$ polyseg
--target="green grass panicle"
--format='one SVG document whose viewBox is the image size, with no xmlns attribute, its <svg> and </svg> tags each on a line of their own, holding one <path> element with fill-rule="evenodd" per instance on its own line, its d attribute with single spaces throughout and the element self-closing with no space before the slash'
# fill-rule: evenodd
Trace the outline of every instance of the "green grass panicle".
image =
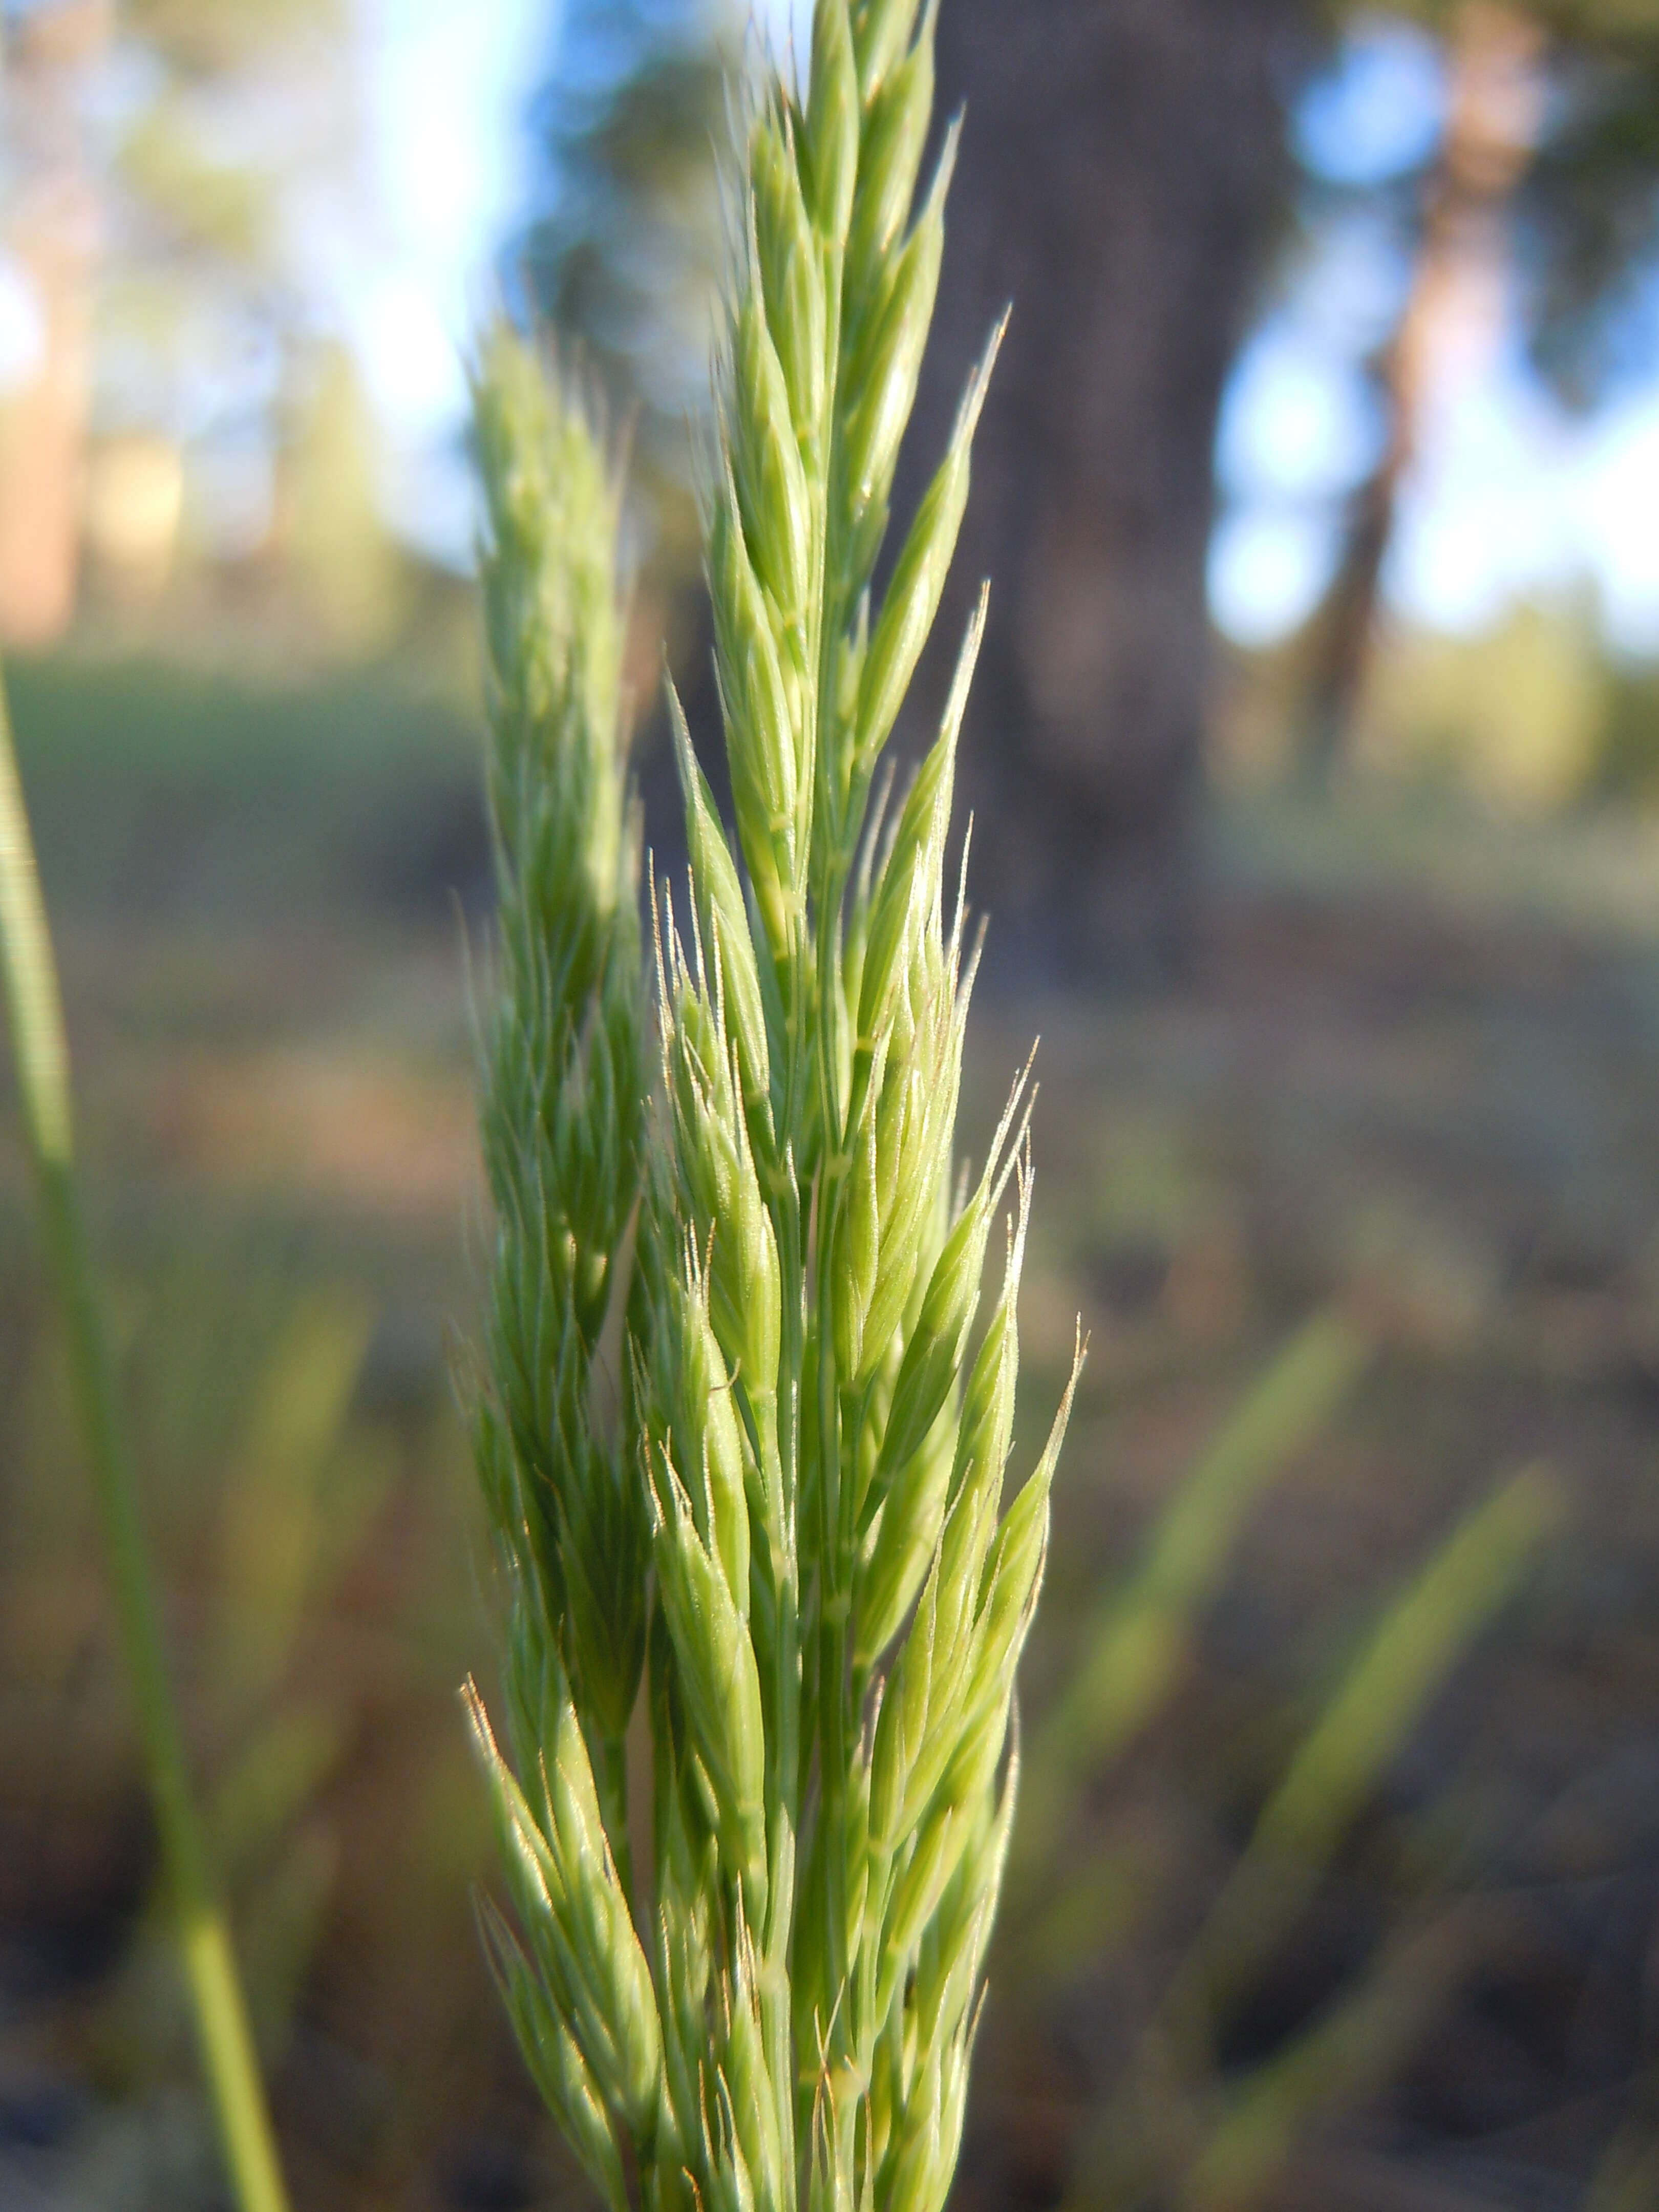
<svg viewBox="0 0 1659 2212">
<path fill-rule="evenodd" d="M 647 1110 L 649 998 L 639 945 L 639 844 L 625 784 L 617 488 L 572 395 L 511 337 L 491 342 L 479 378 L 493 805 L 501 906 L 500 987 L 486 1041 L 483 1126 L 497 1229 L 477 1452 L 512 1587 L 501 1746 L 472 1696 L 511 1887 L 513 1917 L 487 1915 L 501 1983 L 537 2081 L 606 2200 L 719 2212 L 799 2205 L 939 2212 L 954 2170 L 981 1983 L 1014 1804 L 1012 1681 L 1042 1573 L 1051 1484 L 1071 1389 L 1034 1472 L 1006 1495 L 1018 1361 L 1016 1306 L 1031 1190 L 1029 1071 L 1019 1078 L 977 1179 L 960 1171 L 953 1135 L 975 951 L 946 864 L 955 761 L 984 604 L 969 627 L 943 721 L 901 804 L 887 809 L 881 759 L 935 616 L 959 525 L 994 336 L 878 599 L 871 590 L 937 283 L 954 132 L 925 185 L 935 9 L 912 0 L 819 0 L 805 99 L 773 74 L 752 94 L 702 512 L 735 836 L 730 836 L 672 698 L 690 864 L 689 886 L 654 902 L 657 1098 Z M 637 1703 L 649 1723 L 651 1804 L 629 1808 L 624 1741 Z M 1012 1193 L 1001 1291 L 988 1322 L 977 1320 L 986 1250 Z"/>
</svg>

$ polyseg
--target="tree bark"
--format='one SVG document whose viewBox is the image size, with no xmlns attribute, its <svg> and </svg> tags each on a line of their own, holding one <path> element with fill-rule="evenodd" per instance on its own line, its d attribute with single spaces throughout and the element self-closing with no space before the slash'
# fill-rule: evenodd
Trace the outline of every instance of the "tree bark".
<svg viewBox="0 0 1659 2212">
<path fill-rule="evenodd" d="M 998 957 L 1085 982 L 1155 975 L 1178 961 L 1188 932 L 1193 883 L 1191 839 L 1209 680 L 1205 564 L 1212 516 L 1212 452 L 1221 389 L 1284 191 L 1287 165 L 1282 101 L 1306 11 L 1292 0 L 951 0 L 938 20 L 940 109 L 967 106 L 963 155 L 952 191 L 935 344 L 906 468 L 912 495 L 940 451 L 965 369 L 1008 300 L 1015 310 L 978 437 L 973 495 L 951 592 L 957 629 L 981 575 L 994 577 L 990 620 L 964 750 L 964 784 L 976 812 L 974 892 L 994 910 Z"/>
<path fill-rule="evenodd" d="M 1375 365 L 1373 379 L 1384 431 L 1378 461 L 1350 501 L 1346 538 L 1333 580 L 1314 624 L 1303 750 L 1314 781 L 1328 782 L 1339 768 L 1363 690 L 1375 637 L 1383 567 L 1393 538 L 1400 494 L 1417 458 L 1424 416 L 1455 342 L 1459 319 L 1477 331 L 1489 350 L 1500 314 L 1505 212 L 1536 143 L 1544 92 L 1542 27 L 1490 0 L 1467 0 L 1454 19 L 1449 46 L 1449 88 L 1443 139 L 1425 185 L 1412 282 L 1397 325 Z"/>
<path fill-rule="evenodd" d="M 0 241 L 12 256 L 38 319 L 39 356 L 25 382 L 0 402 L 0 641 L 37 649 L 57 640 L 74 613 L 78 573 L 81 485 L 90 385 L 91 276 L 99 243 L 99 204 L 87 157 L 83 105 L 88 78 L 111 37 L 112 11 L 105 0 L 73 0 L 73 3 L 28 14 L 11 37 L 0 73 L 0 119 L 11 171 Z"/>
</svg>

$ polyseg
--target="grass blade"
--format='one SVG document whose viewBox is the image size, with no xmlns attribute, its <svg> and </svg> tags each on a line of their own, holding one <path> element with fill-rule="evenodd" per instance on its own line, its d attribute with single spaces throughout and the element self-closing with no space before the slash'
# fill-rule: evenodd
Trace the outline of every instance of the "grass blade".
<svg viewBox="0 0 1659 2212">
<path fill-rule="evenodd" d="M 223 1911 L 215 1893 L 190 1784 L 179 1719 L 170 1692 L 155 1589 L 81 1211 L 74 1167 L 68 1060 L 58 980 L 2 680 L 0 684 L 0 946 L 20 1102 L 37 1185 L 47 1264 L 67 1333 L 74 1398 L 96 1493 L 183 1960 L 222 2145 L 241 2212 L 286 2212 L 286 2197 L 243 1995 Z"/>
<path fill-rule="evenodd" d="M 1064 1826 L 1073 1784 L 1121 1753 L 1167 1696 L 1189 1646 L 1194 1620 L 1220 1583 L 1248 1512 L 1327 1423 L 1364 1369 L 1371 1347 L 1351 1321 L 1329 1311 L 1316 1315 L 1274 1358 L 1204 1451 L 1164 1511 L 1127 1583 L 1108 1595 L 1086 1632 L 1081 1660 L 1070 1686 L 1038 1731 L 1030 1758 L 1014 1852 L 1020 1869 L 1033 1875 L 1046 1860 Z"/>
<path fill-rule="evenodd" d="M 1079 2151 L 1066 2199 L 1073 2207 L 1110 2202 L 1126 2158 L 1187 2175 L 1196 2204 L 1253 2202 L 1306 2116 L 1345 2094 L 1357 2095 L 1407 2037 L 1427 1966 L 1417 1949 L 1403 1949 L 1253 2080 L 1207 2148 L 1198 2139 L 1194 2103 L 1212 2069 L 1211 2026 L 1218 2010 L 1259 1969 L 1300 1915 L 1361 1808 L 1461 1659 L 1528 1575 L 1544 1541 L 1561 1526 L 1565 1502 L 1560 1484 L 1545 1468 L 1529 1467 L 1505 1480 L 1466 1516 L 1390 1606 L 1297 1750 L 1257 1820 L 1245 1850 L 1166 1994 L 1121 2085 Z"/>
</svg>

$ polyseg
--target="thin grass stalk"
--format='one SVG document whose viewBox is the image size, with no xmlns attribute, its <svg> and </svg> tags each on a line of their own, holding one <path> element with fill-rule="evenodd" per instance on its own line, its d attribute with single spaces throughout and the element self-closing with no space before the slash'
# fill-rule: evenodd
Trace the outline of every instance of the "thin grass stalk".
<svg viewBox="0 0 1659 2212">
<path fill-rule="evenodd" d="M 1085 1631 L 1071 1682 L 1036 1730 L 1030 1751 L 1010 1878 L 1028 1895 L 1042 1885 L 1085 1781 L 1121 1756 L 1166 1699 L 1188 1654 L 1199 1615 L 1213 1596 L 1235 1551 L 1247 1515 L 1321 1431 L 1364 1370 L 1373 1348 L 1360 1329 L 1340 1311 L 1318 1313 L 1274 1356 L 1205 1449 L 1163 1511 L 1127 1582 L 1108 1591 Z"/>
<path fill-rule="evenodd" d="M 180 1725 L 170 1691 L 155 1587 L 81 1208 L 74 1164 L 69 1066 L 59 988 L 2 675 L 0 678 L 0 961 L 3 962 L 9 1030 L 25 1131 L 35 1176 L 47 1266 L 65 1326 L 73 1397 L 97 1500 L 169 1887 L 176 1934 L 224 2157 L 241 2212 L 287 2212 L 287 2202 L 247 2012 L 222 1907 L 216 1896 L 189 1780 Z"/>
<path fill-rule="evenodd" d="M 1396 2006 L 1413 1980 L 1392 1949 L 1363 1982 L 1241 2092 L 1211 2152 L 1199 2151 L 1193 2087 L 1214 2073 L 1213 2023 L 1300 1917 L 1358 1811 L 1473 1644 L 1524 1583 L 1543 1546 L 1561 1527 L 1567 1501 L 1550 1469 L 1534 1464 L 1504 1480 L 1469 1511 L 1387 1607 L 1294 1753 L 1255 1822 L 1248 1845 L 1168 1987 L 1121 2082 L 1082 2140 L 1062 2201 L 1069 2212 L 1123 2201 L 1127 2168 L 1148 2154 L 1167 2175 L 1187 2172 L 1193 2188 L 1255 2188 L 1269 2167 L 1272 2145 L 1288 2146 L 1297 2113 L 1310 2117 L 1327 2084 L 1334 2101 L 1345 2062 L 1384 2067 L 1384 2042 L 1405 2039 L 1408 2016 Z"/>
<path fill-rule="evenodd" d="M 1450 1907 L 1420 1914 L 1382 1945 L 1376 1962 L 1304 2030 L 1198 2116 L 1194 2125 L 1212 2127 L 1171 2192 L 1172 2212 L 1263 2212 L 1298 2145 L 1317 2130 L 1328 2129 L 1391 2080 L 1459 1985 L 1503 1938 L 1504 1911 L 1487 1901 L 1466 1899 Z"/>
</svg>

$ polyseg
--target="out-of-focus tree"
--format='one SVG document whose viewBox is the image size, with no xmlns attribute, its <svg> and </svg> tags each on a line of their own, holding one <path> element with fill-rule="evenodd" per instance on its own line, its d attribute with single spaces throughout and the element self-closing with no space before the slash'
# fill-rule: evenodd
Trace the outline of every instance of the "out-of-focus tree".
<svg viewBox="0 0 1659 2212">
<path fill-rule="evenodd" d="M 1304 720 L 1306 760 L 1318 775 L 1330 774 L 1353 726 L 1376 631 L 1381 581 L 1403 486 L 1420 445 L 1423 420 L 1472 299 L 1485 293 L 1489 322 L 1506 308 L 1519 313 L 1528 352 L 1544 381 L 1569 408 L 1589 408 L 1650 352 L 1656 319 L 1642 289 L 1659 265 L 1659 8 L 1644 0 L 1406 0 L 1392 12 L 1419 21 L 1442 41 L 1446 81 L 1443 124 L 1431 156 L 1414 174 L 1391 181 L 1388 199 L 1412 273 L 1395 325 L 1368 367 L 1381 425 L 1376 462 L 1350 498 L 1332 581 L 1310 625 Z"/>
<path fill-rule="evenodd" d="M 1158 973 L 1180 957 L 1190 911 L 1192 831 L 1209 690 L 1206 562 L 1213 513 L 1212 453 L 1223 382 L 1257 285 L 1289 179 L 1283 105 L 1308 46 L 1308 12 L 1292 0 L 947 0 L 939 17 L 939 71 L 945 110 L 966 100 L 966 148 L 948 219 L 935 379 L 911 465 L 913 484 L 940 445 L 962 373 L 1006 301 L 1014 311 L 975 448 L 975 486 L 955 587 L 959 599 L 992 576 L 991 611 L 964 760 L 976 809 L 975 884 L 996 912 L 995 943 L 1025 963 L 1083 981 Z"/>
<path fill-rule="evenodd" d="M 697 571 L 700 540 L 694 503 L 694 451 L 707 431 L 708 367 L 726 251 L 720 179 L 747 9 L 744 0 L 565 0 L 545 82 L 531 111 L 543 161 L 531 221 L 504 258 L 512 309 L 555 344 L 602 392 L 613 431 L 627 442 L 642 559 L 635 580 L 640 640 L 664 639 L 694 736 L 708 738 L 720 726 L 707 601 Z M 657 706 L 660 671 L 652 657 L 633 670 L 633 689 L 646 726 L 635 757 L 658 864 L 671 878 L 682 859 L 677 770 Z M 722 748 L 705 743 L 704 761 L 717 791 L 725 791 Z"/>
<path fill-rule="evenodd" d="M 507 258 L 514 303 L 601 380 L 617 422 L 629 425 L 637 465 L 658 499 L 688 482 L 687 423 L 707 405 L 707 367 L 724 253 L 719 174 L 720 150 L 728 140 L 728 86 L 739 50 L 738 16 L 724 0 L 567 0 L 548 82 L 534 105 L 534 130 L 544 160 L 536 214 Z M 676 527 L 672 497 L 662 526 Z"/>
<path fill-rule="evenodd" d="M 979 825 L 975 884 L 998 912 L 997 945 L 1011 957 L 1082 979 L 1163 967 L 1178 952 L 1188 915 L 1191 831 L 1207 701 L 1206 556 L 1212 515 L 1212 458 L 1221 385 L 1266 256 L 1288 177 L 1282 100 L 1309 42 L 1307 0 L 945 0 L 936 25 L 942 112 L 966 101 L 969 143 L 947 219 L 937 366 L 925 385 L 906 476 L 914 498 L 944 441 L 964 374 L 1008 299 L 1016 307 L 975 451 L 975 489 L 953 590 L 963 606 L 983 572 L 995 578 L 970 756 Z M 623 404 L 636 404 L 646 461 L 671 480 L 683 465 L 686 381 L 698 369 L 721 244 L 710 153 L 724 125 L 720 73 L 732 50 L 725 17 L 701 0 L 572 0 L 544 116 L 550 206 L 517 258 L 531 305 L 599 364 Z"/>
<path fill-rule="evenodd" d="M 108 149 L 107 186 L 111 252 L 100 296 L 100 429 L 117 440 L 136 434 L 199 449 L 229 433 L 268 449 L 271 480 L 267 536 L 278 532 L 296 503 L 281 480 L 310 396 L 328 387 L 310 361 L 318 340 L 293 233 L 322 176 L 344 170 L 355 128 L 349 76 L 338 68 L 344 21 L 341 0 L 131 0 L 122 26 L 144 93 L 131 103 Z M 198 521 L 211 548 L 211 517 Z"/>
<path fill-rule="evenodd" d="M 102 0 L 40 0 L 16 16 L 6 72 L 7 237 L 14 277 L 29 292 L 40 335 L 31 378 L 9 398 L 0 428 L 0 633 L 40 645 L 63 631 L 74 611 L 82 528 L 108 581 L 145 596 L 164 582 L 189 509 L 185 450 L 232 425 L 245 438 L 257 414 L 267 445 L 313 380 L 294 368 L 312 339 L 290 234 L 297 203 L 351 142 L 350 81 L 337 65 L 344 20 L 340 0 L 131 0 L 118 12 Z"/>
<path fill-rule="evenodd" d="M 1533 357 L 1562 398 L 1574 406 L 1593 405 L 1630 372 L 1650 368 L 1659 319 L 1643 289 L 1659 264 L 1659 7 L 1651 0 L 1566 0 L 1541 15 L 1553 45 L 1554 115 L 1523 180 L 1518 210 Z"/>
<path fill-rule="evenodd" d="M 122 232 L 113 241 L 139 271 L 177 283 L 273 286 L 282 258 L 285 191 L 301 169 L 343 137 L 346 117 L 335 84 L 343 28 L 342 0 L 127 0 L 121 16 L 121 40 L 142 94 L 120 103 L 125 112 L 111 146 L 111 189 Z"/>
<path fill-rule="evenodd" d="M 943 442 L 965 371 L 1008 299 L 1016 307 L 976 448 L 975 493 L 954 589 L 963 606 L 983 572 L 995 578 L 975 710 L 976 890 L 996 908 L 1002 952 L 1080 979 L 1161 967 L 1177 953 L 1187 919 L 1191 830 L 1207 699 L 1205 561 L 1212 515 L 1212 457 L 1221 386 L 1271 239 L 1288 174 L 1282 100 L 1309 39 L 1305 0 L 946 0 L 937 14 L 941 111 L 966 100 L 969 144 L 947 216 L 938 367 L 924 389 L 907 477 L 914 498 Z M 724 126 L 720 70 L 732 49 L 724 16 L 702 0 L 571 0 L 544 115 L 549 210 L 516 258 L 530 305 L 601 367 L 623 405 L 635 404 L 647 466 L 671 481 L 683 465 L 686 380 L 699 369 L 720 244 L 711 149 Z"/>
<path fill-rule="evenodd" d="M 1085 977 L 1166 958 L 1180 937 L 1206 700 L 1205 557 L 1212 514 L 1211 460 L 1219 393 L 1286 178 L 1280 87 L 1304 15 L 1304 0 L 946 0 L 937 18 L 942 109 L 966 101 L 971 149 L 953 190 L 940 294 L 941 367 L 924 391 L 908 475 L 913 496 L 943 442 L 963 374 L 1009 297 L 1017 306 L 976 449 L 975 488 L 956 588 L 964 601 L 982 572 L 995 578 L 976 713 L 980 845 L 975 882 L 997 908 L 1001 947 Z M 515 258 L 530 307 L 599 365 L 623 406 L 635 406 L 647 471 L 683 483 L 687 392 L 700 373 L 721 248 L 713 153 L 722 131 L 730 19 L 703 0 L 572 0 L 544 114 L 549 207 Z"/>
<path fill-rule="evenodd" d="M 88 150 L 81 91 L 109 44 L 111 11 L 106 0 L 65 0 L 26 11 L 10 26 L 0 18 L 4 46 L 0 88 L 0 145 L 3 145 L 4 217 L 0 225 L 16 319 L 27 322 L 30 341 L 13 385 L 0 401 L 0 641 L 27 646 L 55 636 L 70 620 L 76 589 L 80 467 L 89 390 L 90 277 L 97 247 L 99 207 Z"/>
<path fill-rule="evenodd" d="M 284 511 L 279 519 L 284 553 L 305 604 L 305 617 L 332 649 L 346 657 L 361 657 L 390 643 L 403 611 L 404 572 L 380 516 L 377 496 L 378 429 L 352 354 L 335 342 L 314 348 L 284 443 Z"/>
<path fill-rule="evenodd" d="M 1334 573 L 1311 629 L 1304 710 L 1307 763 L 1318 776 L 1330 774 L 1352 724 L 1372 639 L 1383 562 L 1390 543 L 1400 490 L 1417 455 L 1423 418 L 1454 325 L 1466 321 L 1468 303 L 1485 289 L 1488 320 L 1492 319 L 1510 204 L 1535 142 L 1542 102 L 1541 33 L 1536 22 L 1490 0 L 1471 0 L 1446 27 L 1447 89 L 1445 121 L 1431 161 L 1405 186 L 1413 270 L 1397 322 L 1368 368 L 1382 429 L 1376 462 L 1351 496 Z"/>
</svg>

